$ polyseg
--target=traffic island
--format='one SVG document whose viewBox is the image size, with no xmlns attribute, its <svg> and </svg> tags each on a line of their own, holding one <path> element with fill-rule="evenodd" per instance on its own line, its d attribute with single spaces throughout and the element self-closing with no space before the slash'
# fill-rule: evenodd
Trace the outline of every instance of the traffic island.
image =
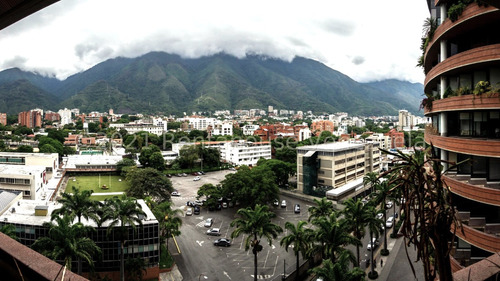
<svg viewBox="0 0 500 281">
<path fill-rule="evenodd" d="M 387 249 L 382 249 L 380 252 L 382 256 L 388 256 L 389 254 L 389 250 Z"/>
<path fill-rule="evenodd" d="M 376 271 L 370 271 L 368 274 L 368 278 L 372 280 L 377 279 L 378 277 L 378 272 Z"/>
</svg>

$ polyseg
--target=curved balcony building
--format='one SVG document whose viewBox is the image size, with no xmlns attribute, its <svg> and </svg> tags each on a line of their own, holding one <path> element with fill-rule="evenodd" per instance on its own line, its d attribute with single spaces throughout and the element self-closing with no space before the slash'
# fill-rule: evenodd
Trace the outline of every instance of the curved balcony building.
<svg viewBox="0 0 500 281">
<path fill-rule="evenodd" d="M 425 141 L 434 146 L 439 157 L 452 163 L 463 163 L 449 168 L 444 178 L 453 193 L 453 200 L 459 213 L 462 229 L 457 231 L 451 258 L 454 272 L 470 265 L 500 251 L 500 87 L 500 33 L 497 28 L 500 24 L 500 1 L 484 1 L 488 3 L 479 5 L 474 1 L 466 6 L 459 0 L 427 0 L 431 18 L 436 20 L 437 24 L 427 41 L 422 63 L 426 76 L 424 84 L 425 94 L 432 103 L 426 107 L 425 115 L 432 118 L 432 124 L 426 128 Z"/>
</svg>

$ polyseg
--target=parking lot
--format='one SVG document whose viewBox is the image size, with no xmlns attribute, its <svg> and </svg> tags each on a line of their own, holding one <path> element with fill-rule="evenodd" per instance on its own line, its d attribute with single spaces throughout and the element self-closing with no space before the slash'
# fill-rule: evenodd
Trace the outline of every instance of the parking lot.
<svg viewBox="0 0 500 281">
<path fill-rule="evenodd" d="M 181 230 L 182 234 L 176 238 L 180 253 L 178 253 L 175 243 L 171 241 L 169 248 L 182 275 L 184 280 L 197 280 L 201 277 L 205 280 L 252 280 L 254 268 L 254 256 L 251 251 L 244 251 L 244 241 L 247 237 L 241 236 L 233 240 L 230 247 L 213 246 L 213 241 L 219 238 L 229 238 L 234 228 L 230 227 L 230 223 L 234 219 L 237 208 L 229 208 L 218 211 L 210 211 L 202 207 L 200 215 L 184 216 Z M 287 235 L 284 226 L 286 220 L 295 223 L 300 220 L 307 220 L 309 204 L 303 201 L 282 196 L 279 200 L 287 200 L 286 208 L 272 206 L 270 207 L 277 215 L 273 222 L 281 226 L 285 230 L 273 241 L 271 246 L 265 239 L 260 243 L 265 247 L 258 255 L 258 279 L 265 280 L 271 280 L 282 275 L 285 266 L 288 274 L 295 269 L 295 257 L 291 248 L 288 253 L 279 244 L 281 238 Z M 235 173 L 231 171 L 209 172 L 198 181 L 193 181 L 194 176 L 190 175 L 186 177 L 173 177 L 172 181 L 175 189 L 179 192 L 181 196 L 172 198 L 176 208 L 186 209 L 185 202 L 195 200 L 197 190 L 202 185 L 206 183 L 218 184 L 228 173 Z M 205 233 L 209 228 L 205 227 L 204 223 L 207 218 L 214 218 L 213 227 L 220 228 L 221 236 L 210 236 Z M 299 203 L 302 211 L 298 214 L 294 213 L 293 206 Z"/>
</svg>

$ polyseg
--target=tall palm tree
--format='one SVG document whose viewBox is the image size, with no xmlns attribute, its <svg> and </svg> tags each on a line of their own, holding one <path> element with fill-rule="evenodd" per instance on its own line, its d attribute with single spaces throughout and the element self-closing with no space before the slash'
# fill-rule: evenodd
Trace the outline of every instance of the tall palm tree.
<svg viewBox="0 0 500 281">
<path fill-rule="evenodd" d="M 373 206 L 372 205 L 368 205 L 367 227 L 369 232 L 370 237 L 371 249 L 371 270 L 370 274 L 371 276 L 375 276 L 379 275 L 375 272 L 374 265 L 374 259 L 375 245 L 373 245 L 373 240 L 374 236 L 379 237 L 381 230 L 380 225 L 384 222 L 376 217 L 377 213 L 378 213 L 377 209 Z"/>
<path fill-rule="evenodd" d="M 93 256 L 101 252 L 100 248 L 86 235 L 93 229 L 80 223 L 73 224 L 73 218 L 69 216 L 53 217 L 56 223 L 50 222 L 46 222 L 42 225 L 48 229 L 48 236 L 38 238 L 31 247 L 44 255 L 54 260 L 62 260 L 65 267 L 69 270 L 71 270 L 71 264 L 74 257 L 85 260 L 91 266 L 93 266 Z M 78 274 L 82 274 L 80 268 Z"/>
<path fill-rule="evenodd" d="M 276 239 L 279 233 L 283 231 L 281 227 L 271 222 L 271 219 L 277 215 L 269 211 L 268 205 L 261 205 L 257 204 L 254 209 L 249 207 L 244 209 L 238 209 L 237 214 L 242 217 L 234 219 L 231 223 L 231 227 L 237 227 L 231 234 L 232 238 L 238 237 L 242 234 L 248 234 L 248 236 L 245 240 L 245 250 L 249 250 L 250 246 L 254 255 L 254 281 L 257 281 L 257 255 L 262 249 L 262 245 L 260 245 L 260 237 L 266 237 L 270 246 L 273 239 Z"/>
<path fill-rule="evenodd" d="M 415 150 L 415 154 L 407 155 L 399 152 L 395 153 L 384 151 L 385 153 L 399 157 L 402 161 L 391 170 L 390 181 L 395 184 L 395 188 L 400 189 L 405 202 L 404 207 L 406 215 L 403 222 L 401 230 L 405 238 L 417 247 L 418 258 L 422 260 L 426 280 L 435 280 L 438 274 L 440 280 L 447 281 L 453 280 L 449 255 L 453 245 L 447 241 L 453 241 L 456 230 L 461 228 L 460 222 L 456 216 L 456 212 L 448 186 L 443 180 L 442 175 L 445 171 L 442 164 L 448 164 L 450 170 L 463 163 L 454 163 L 442 160 L 435 154 L 435 149 L 432 145 L 425 150 Z M 411 211 L 410 206 L 416 206 Z"/>
<path fill-rule="evenodd" d="M 360 281 L 364 280 L 365 272 L 358 267 L 350 268 L 350 259 L 347 251 L 340 254 L 338 261 L 334 263 L 329 259 L 323 260 L 322 265 L 314 268 L 309 271 L 319 277 L 322 277 L 324 281 Z"/>
<path fill-rule="evenodd" d="M 384 222 L 384 247 L 382 251 L 381 252 L 382 255 L 388 255 L 387 242 L 387 227 L 385 227 L 385 223 L 387 220 L 387 214 L 385 206 L 386 206 L 386 201 L 391 192 L 394 187 L 393 185 L 389 184 L 389 180 L 384 180 L 375 186 L 376 191 L 375 198 L 375 203 L 380 205 L 380 210 L 384 211 L 383 212 Z"/>
<path fill-rule="evenodd" d="M 110 220 L 107 231 L 109 236 L 112 232 L 120 241 L 120 280 L 124 281 L 124 246 L 128 239 L 129 228 L 132 228 L 135 232 L 137 225 L 142 226 L 142 220 L 140 217 L 145 215 L 145 213 L 142 209 L 140 204 L 136 202 L 136 198 L 128 197 L 124 194 L 121 198 L 115 197 L 105 200 L 105 210 L 103 216 L 104 220 Z"/>
<path fill-rule="evenodd" d="M 325 196 L 319 200 L 318 199 L 314 199 L 314 204 L 315 202 L 316 206 L 313 206 L 308 209 L 310 215 L 308 220 L 310 221 L 316 218 L 328 216 L 333 212 L 334 212 L 334 207 L 332 201 L 328 200 Z"/>
<path fill-rule="evenodd" d="M 167 251 L 168 249 L 168 241 L 171 236 L 177 236 L 181 234 L 180 229 L 181 224 L 182 226 L 182 218 L 175 216 L 183 212 L 179 209 L 172 210 L 171 206 L 172 202 L 166 201 L 152 207 L 152 211 L 159 223 L 160 231 L 160 236 L 162 240 L 166 240 Z"/>
<path fill-rule="evenodd" d="M 361 245 L 361 242 L 355 237 L 350 234 L 346 221 L 342 219 L 338 219 L 338 212 L 334 212 L 326 217 L 321 217 L 312 221 L 312 224 L 316 227 L 314 235 L 314 240 L 319 242 L 320 244 L 315 247 L 313 245 L 313 251 L 320 251 L 323 257 L 330 258 L 334 263 L 339 254 L 344 251 L 348 251 L 355 261 L 354 255 L 350 251 L 345 249 L 345 246 L 350 245 Z"/>
<path fill-rule="evenodd" d="M 52 213 L 52 217 L 59 216 L 63 214 L 75 217 L 77 218 L 79 223 L 81 223 L 81 218 L 89 219 L 89 218 L 97 222 L 99 219 L 95 211 L 98 202 L 91 199 L 90 198 L 93 192 L 92 190 L 88 190 L 80 191 L 78 187 L 72 186 L 73 193 L 63 193 L 61 198 L 58 201 L 58 203 L 62 204 L 62 207 L 53 211 Z"/>
<path fill-rule="evenodd" d="M 299 221 L 296 226 L 290 222 L 285 222 L 285 229 L 287 229 L 289 234 L 281 239 L 280 245 L 285 247 L 285 249 L 288 253 L 288 247 L 293 244 L 293 250 L 296 257 L 296 271 L 295 280 L 298 280 L 299 276 L 299 253 L 302 253 L 303 259 L 309 248 L 310 238 L 313 234 L 313 229 L 304 228 L 308 223 L 304 221 Z"/>
<path fill-rule="evenodd" d="M 377 173 L 373 172 L 368 172 L 363 178 L 363 183 L 366 187 L 366 185 L 370 185 L 370 188 L 372 194 L 374 191 L 374 186 L 381 182 L 380 181 Z"/>
<path fill-rule="evenodd" d="M 365 236 L 365 227 L 367 222 L 370 218 L 370 214 L 369 210 L 370 204 L 363 204 L 361 199 L 354 200 L 352 197 L 344 202 L 345 207 L 342 212 L 346 221 L 348 226 L 348 230 L 352 232 L 355 237 L 360 240 Z M 359 267 L 360 261 L 360 246 L 359 243 L 356 247 L 357 261 L 355 265 Z"/>
</svg>

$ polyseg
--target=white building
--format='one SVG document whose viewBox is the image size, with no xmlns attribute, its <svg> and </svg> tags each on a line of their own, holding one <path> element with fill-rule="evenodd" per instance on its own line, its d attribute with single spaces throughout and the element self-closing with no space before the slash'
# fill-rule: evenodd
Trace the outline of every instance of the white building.
<svg viewBox="0 0 500 281">
<path fill-rule="evenodd" d="M 138 132 L 144 131 L 148 133 L 154 134 L 159 136 L 166 132 L 166 121 L 165 124 L 155 125 L 152 123 L 141 123 L 137 121 L 135 122 L 131 122 L 127 124 L 121 123 L 116 123 L 110 124 L 110 128 L 116 128 L 117 130 L 124 129 L 129 133 L 127 134 L 134 134 Z"/>
<path fill-rule="evenodd" d="M 366 142 L 374 142 L 379 143 L 379 147 L 380 149 L 389 150 L 391 147 L 391 137 L 389 136 L 385 136 L 384 134 L 380 133 L 374 133 L 365 139 Z"/>
<path fill-rule="evenodd" d="M 260 126 L 258 125 L 245 125 L 242 127 L 243 133 L 243 135 L 249 136 L 253 136 L 255 130 L 259 129 Z"/>
<path fill-rule="evenodd" d="M 59 157 L 57 153 L 31 153 L 9 152 L 0 152 L 0 164 L 4 165 L 29 166 L 40 166 L 45 167 L 45 169 L 49 178 L 52 176 L 53 172 L 59 170 Z"/>
<path fill-rule="evenodd" d="M 227 121 L 222 121 L 224 122 L 217 122 L 214 126 L 212 130 L 212 135 L 220 135 L 224 136 L 227 135 L 232 136 L 233 134 L 233 126 L 231 122 Z"/>
<path fill-rule="evenodd" d="M 64 125 L 72 123 L 72 111 L 66 108 L 65 109 L 61 109 L 58 111 L 58 115 L 59 113 L 61 119 L 60 122 L 60 123 L 63 127 Z"/>
<path fill-rule="evenodd" d="M 260 158 L 271 159 L 271 146 L 270 142 L 250 142 L 241 140 L 239 141 L 221 141 L 203 142 L 203 146 L 212 148 L 216 148 L 220 151 L 221 157 L 221 161 L 231 163 L 235 165 L 256 165 Z M 172 151 L 178 154 L 182 147 L 189 145 L 197 145 L 201 143 L 174 143 L 172 146 Z"/>
<path fill-rule="evenodd" d="M 42 189 L 47 182 L 47 178 L 44 166 L 27 166 L 5 165 L 0 165 L 0 189 L 11 191 L 17 191 L 23 193 L 23 198 L 26 199 L 36 200 L 42 198 L 36 198 L 37 192 Z"/>
</svg>

